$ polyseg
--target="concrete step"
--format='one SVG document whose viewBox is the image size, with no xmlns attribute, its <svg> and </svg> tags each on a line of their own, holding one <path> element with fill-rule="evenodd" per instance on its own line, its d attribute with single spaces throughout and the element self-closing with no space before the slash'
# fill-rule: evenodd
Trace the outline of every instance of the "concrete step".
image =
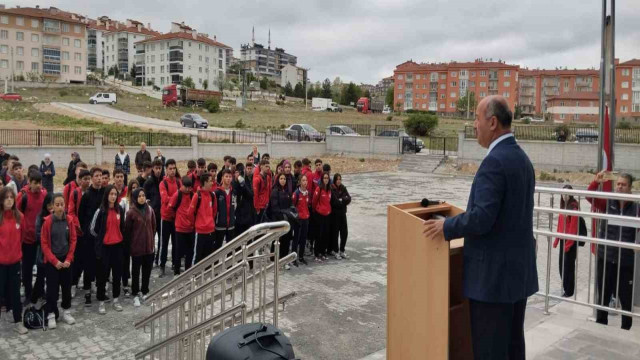
<svg viewBox="0 0 640 360">
<path fill-rule="evenodd" d="M 406 171 L 428 173 L 432 172 L 439 166 L 442 161 L 443 157 L 441 156 L 409 154 L 403 156 L 401 163 L 399 164 L 398 169 L 402 171 Z"/>
</svg>

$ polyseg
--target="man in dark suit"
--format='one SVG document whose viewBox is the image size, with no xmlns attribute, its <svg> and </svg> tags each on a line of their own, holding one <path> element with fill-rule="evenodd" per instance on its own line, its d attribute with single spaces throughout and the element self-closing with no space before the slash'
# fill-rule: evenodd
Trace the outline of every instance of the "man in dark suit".
<svg viewBox="0 0 640 360">
<path fill-rule="evenodd" d="M 424 234 L 441 242 L 441 234 L 448 240 L 464 237 L 464 257 L 463 290 L 470 303 L 470 317 L 474 359 L 506 360 L 525 359 L 524 321 L 527 298 L 538 291 L 535 244 L 533 233 L 533 216 L 535 177 L 533 167 L 528 157 L 516 142 L 511 131 L 512 114 L 505 99 L 500 96 L 489 96 L 479 103 L 474 124 L 479 145 L 488 149 L 488 153 L 477 171 L 470 194 L 466 213 L 444 220 L 429 220 L 425 222 Z"/>
</svg>

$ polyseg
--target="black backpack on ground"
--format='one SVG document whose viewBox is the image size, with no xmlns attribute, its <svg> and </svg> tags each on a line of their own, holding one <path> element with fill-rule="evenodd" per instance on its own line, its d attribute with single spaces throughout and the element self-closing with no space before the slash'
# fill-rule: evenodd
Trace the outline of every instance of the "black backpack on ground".
<svg viewBox="0 0 640 360">
<path fill-rule="evenodd" d="M 208 347 L 206 355 L 206 360 L 243 360 L 247 359 L 256 360 L 272 360 L 283 359 L 288 360 L 295 359 L 293 348 L 288 338 L 284 335 L 282 331 L 269 324 L 255 323 L 251 323 L 230 328 L 213 337 Z"/>
</svg>

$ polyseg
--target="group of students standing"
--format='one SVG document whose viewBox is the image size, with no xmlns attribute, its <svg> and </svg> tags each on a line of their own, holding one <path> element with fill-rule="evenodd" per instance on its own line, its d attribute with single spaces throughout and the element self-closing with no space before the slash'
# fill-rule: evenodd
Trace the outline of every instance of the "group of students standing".
<svg viewBox="0 0 640 360">
<path fill-rule="evenodd" d="M 277 164 L 275 174 L 271 169 L 269 154 L 260 155 L 255 147 L 243 165 L 230 156 L 225 156 L 222 168 L 202 158 L 188 162 L 187 175 L 180 177 L 175 159 L 156 158 L 153 162 L 146 160 L 138 167 L 139 177 L 127 181 L 123 166 L 117 166 L 112 172 L 98 167 L 89 168 L 83 161 L 74 161 L 72 172 L 76 177 L 65 184 L 62 193 L 53 193 L 42 187 L 42 174 L 35 165 L 29 168 L 26 182 L 19 183 L 22 169 L 15 166 L 17 158 L 7 166 L 12 170 L 0 175 L 0 273 L 0 301 L 6 310 L 12 310 L 17 332 L 25 335 L 28 331 L 22 322 L 21 283 L 24 288 L 25 303 L 36 307 L 44 305 L 49 329 L 56 328 L 58 319 L 69 325 L 76 323 L 70 311 L 72 298 L 83 292 L 86 307 L 92 307 L 92 294 L 96 294 L 99 314 L 105 314 L 110 301 L 115 311 L 122 311 L 121 293 L 133 297 L 133 305 L 137 307 L 145 301 L 154 264 L 160 268 L 159 277 L 165 277 L 170 244 L 173 274 L 178 275 L 214 252 L 253 225 L 269 221 L 288 220 L 292 229 L 280 239 L 280 258 L 296 251 L 298 258 L 293 265 L 307 264 L 305 254 L 308 250 L 319 264 L 329 258 L 348 259 L 345 249 L 348 233 L 346 212 L 351 199 L 339 173 L 331 176 L 331 168 L 320 159 L 314 160 L 315 172 L 307 158 L 290 163 L 286 159 Z M 57 306 L 60 289 L 62 297 L 62 315 Z M 111 299 L 107 294 L 107 283 L 111 283 Z M 32 268 L 37 267 L 35 285 Z"/>
</svg>

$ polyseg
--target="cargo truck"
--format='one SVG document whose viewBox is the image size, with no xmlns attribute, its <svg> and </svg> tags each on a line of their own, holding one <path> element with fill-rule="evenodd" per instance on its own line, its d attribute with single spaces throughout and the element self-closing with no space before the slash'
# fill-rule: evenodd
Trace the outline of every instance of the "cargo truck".
<svg viewBox="0 0 640 360">
<path fill-rule="evenodd" d="M 363 97 L 358 100 L 357 105 L 357 111 L 366 114 L 370 112 L 373 113 L 381 113 L 384 108 L 384 101 L 382 100 L 371 99 Z"/>
<path fill-rule="evenodd" d="M 173 84 L 163 87 L 162 98 L 163 105 L 170 106 L 174 105 L 183 106 L 190 106 L 194 105 L 198 106 L 203 105 L 205 101 L 211 98 L 216 98 L 218 101 L 222 101 L 222 93 L 216 91 L 193 89 L 177 84 Z"/>
<path fill-rule="evenodd" d="M 312 111 L 317 111 L 342 112 L 342 108 L 339 107 L 336 103 L 331 100 L 333 99 L 322 98 L 318 98 L 314 97 L 313 99 L 312 97 Z"/>
</svg>

